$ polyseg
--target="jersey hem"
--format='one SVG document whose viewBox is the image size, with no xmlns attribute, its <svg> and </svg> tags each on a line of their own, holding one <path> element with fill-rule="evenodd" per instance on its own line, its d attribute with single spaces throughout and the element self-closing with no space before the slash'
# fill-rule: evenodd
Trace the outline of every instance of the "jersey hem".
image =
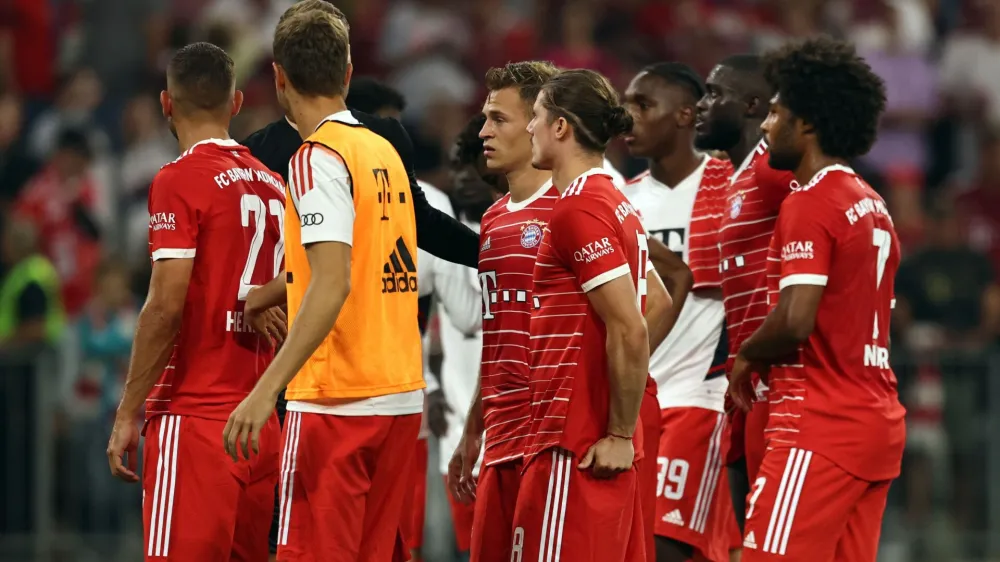
<svg viewBox="0 0 1000 562">
<path fill-rule="evenodd" d="M 426 385 L 423 379 L 419 381 L 386 387 L 370 387 L 354 389 L 347 391 L 323 391 L 316 388 L 291 391 L 286 389 L 286 400 L 293 401 L 309 402 L 322 400 L 355 399 L 375 398 L 392 394 L 398 394 L 425 389 Z"/>
</svg>

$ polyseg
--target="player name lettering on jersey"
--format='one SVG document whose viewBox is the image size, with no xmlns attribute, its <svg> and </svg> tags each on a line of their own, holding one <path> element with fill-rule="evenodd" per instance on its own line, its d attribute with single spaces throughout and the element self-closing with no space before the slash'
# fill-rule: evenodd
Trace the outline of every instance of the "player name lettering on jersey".
<svg viewBox="0 0 1000 562">
<path fill-rule="evenodd" d="M 613 253 L 615 250 L 606 236 L 602 238 L 590 243 L 574 252 L 574 258 L 579 262 L 589 263 L 606 255 Z"/>
<path fill-rule="evenodd" d="M 215 176 L 214 179 L 219 188 L 225 188 L 233 183 L 241 181 L 250 182 L 254 181 L 267 183 L 271 185 L 276 189 L 283 192 L 284 187 L 280 181 L 271 174 L 264 171 L 251 168 L 241 168 L 235 167 L 230 168 Z"/>
<path fill-rule="evenodd" d="M 230 310 L 226 312 L 226 331 L 239 333 L 248 332 L 253 332 L 253 329 L 248 322 L 242 310 Z"/>
<path fill-rule="evenodd" d="M 890 369 L 889 360 L 889 352 L 888 348 L 872 344 L 866 344 L 864 352 L 864 365 L 867 367 L 875 367 L 881 369 Z"/>
<path fill-rule="evenodd" d="M 615 215 L 619 222 L 619 223 L 623 223 L 629 215 L 640 216 L 630 202 L 626 201 L 620 204 L 615 210 Z"/>
</svg>

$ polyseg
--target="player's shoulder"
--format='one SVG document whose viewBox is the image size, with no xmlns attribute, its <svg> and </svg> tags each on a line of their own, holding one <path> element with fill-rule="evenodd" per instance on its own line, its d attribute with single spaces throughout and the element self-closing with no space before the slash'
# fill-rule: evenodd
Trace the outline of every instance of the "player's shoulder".
<svg viewBox="0 0 1000 562">
<path fill-rule="evenodd" d="M 706 163 L 702 179 L 702 185 L 709 187 L 723 187 L 727 186 L 735 170 L 732 164 L 729 160 L 725 160 L 711 156 L 709 156 Z"/>
<path fill-rule="evenodd" d="M 781 170 L 776 169 L 771 166 L 769 151 L 764 143 L 765 151 L 755 155 L 753 163 L 753 171 L 758 189 L 770 192 L 787 192 L 799 187 L 794 175 L 791 171 Z"/>
<path fill-rule="evenodd" d="M 508 203 L 510 200 L 510 194 L 506 193 L 491 205 L 485 212 L 481 220 L 481 224 L 484 230 L 491 224 L 500 217 L 509 212 L 508 207 Z"/>
<path fill-rule="evenodd" d="M 407 132 L 401 123 L 396 119 L 389 117 L 383 117 L 355 110 L 350 110 L 351 115 L 363 126 L 376 135 L 386 140 L 401 154 L 405 151 L 412 150 L 412 143 Z"/>
<path fill-rule="evenodd" d="M 630 198 L 642 191 L 650 186 L 651 176 L 650 171 L 647 169 L 626 181 L 622 191 Z"/>
</svg>

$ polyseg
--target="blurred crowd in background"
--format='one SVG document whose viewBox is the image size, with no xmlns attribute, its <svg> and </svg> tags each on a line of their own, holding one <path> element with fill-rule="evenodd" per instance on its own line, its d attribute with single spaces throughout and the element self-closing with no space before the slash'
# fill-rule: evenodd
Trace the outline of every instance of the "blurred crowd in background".
<svg viewBox="0 0 1000 562">
<path fill-rule="evenodd" d="M 884 560 L 1000 560 L 1000 415 L 1000 355 L 995 355 L 1000 323 L 1000 1 L 980 0 L 346 0 L 336 3 L 349 17 L 355 75 L 375 76 L 399 90 L 407 99 L 403 119 L 418 149 L 418 176 L 448 192 L 447 153 L 460 129 L 483 102 L 485 69 L 508 61 L 541 58 L 563 67 L 596 68 L 622 89 L 643 65 L 662 60 L 682 60 L 705 75 L 720 58 L 733 53 L 765 50 L 788 39 L 822 33 L 850 39 L 887 83 L 888 105 L 877 144 L 855 167 L 887 198 L 906 256 L 898 278 L 892 353 L 911 430 L 904 475 L 894 488 L 884 539 Z M 58 560 L 115 559 L 140 539 L 139 490 L 111 481 L 103 451 L 129 356 L 131 333 L 149 281 L 146 195 L 151 178 L 179 152 L 159 113 L 165 63 L 175 48 L 200 39 L 213 42 L 231 53 L 246 101 L 230 132 L 238 140 L 282 115 L 275 101 L 270 62 L 271 37 L 278 17 L 294 0 L 0 0 L 0 377 L 0 452 L 0 556 L 6 545 L 47 543 L 49 554 L 63 546 L 78 554 Z M 645 167 L 616 144 L 607 156 L 627 178 Z M 448 521 L 435 522 L 432 509 L 428 533 Z M 446 552 L 427 560 L 450 560 Z"/>
</svg>

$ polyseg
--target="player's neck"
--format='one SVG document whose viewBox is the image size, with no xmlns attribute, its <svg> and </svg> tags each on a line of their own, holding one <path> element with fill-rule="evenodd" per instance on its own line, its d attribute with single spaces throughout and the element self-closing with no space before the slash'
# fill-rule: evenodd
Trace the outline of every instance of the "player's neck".
<svg viewBox="0 0 1000 562">
<path fill-rule="evenodd" d="M 755 119 L 747 122 L 743 130 L 740 141 L 732 148 L 726 151 L 734 168 L 738 168 L 752 151 L 757 147 L 762 137 L 762 133 L 760 127 L 764 121 Z"/>
<path fill-rule="evenodd" d="M 601 168 L 603 165 L 603 153 L 596 153 L 594 154 L 588 154 L 574 155 L 570 156 L 558 165 L 553 167 L 552 174 L 552 180 L 559 193 L 563 193 L 574 180 L 589 170 L 595 168 Z"/>
<path fill-rule="evenodd" d="M 226 140 L 230 139 L 227 124 L 215 123 L 201 123 L 189 122 L 175 126 L 176 130 L 179 148 L 181 153 L 185 152 L 198 143 L 210 139 L 217 139 Z"/>
<path fill-rule="evenodd" d="M 849 166 L 848 162 L 843 159 L 831 157 L 824 154 L 818 151 L 806 151 L 806 152 L 794 173 L 795 178 L 799 185 L 807 185 L 821 170 L 834 165 Z"/>
<path fill-rule="evenodd" d="M 300 137 L 304 140 L 309 137 L 326 117 L 347 110 L 346 104 L 342 96 L 336 97 L 322 97 L 300 98 L 291 108 L 292 120 L 297 124 Z"/>
<path fill-rule="evenodd" d="M 526 166 L 506 174 L 509 190 L 511 202 L 518 203 L 527 199 L 536 193 L 544 183 L 551 179 L 552 175 L 551 171 L 536 169 L 529 164 Z"/>
<path fill-rule="evenodd" d="M 697 170 L 706 156 L 696 151 L 690 143 L 682 143 L 681 148 L 673 151 L 662 157 L 649 160 L 650 175 L 657 181 L 671 188 L 675 187 Z"/>
</svg>

